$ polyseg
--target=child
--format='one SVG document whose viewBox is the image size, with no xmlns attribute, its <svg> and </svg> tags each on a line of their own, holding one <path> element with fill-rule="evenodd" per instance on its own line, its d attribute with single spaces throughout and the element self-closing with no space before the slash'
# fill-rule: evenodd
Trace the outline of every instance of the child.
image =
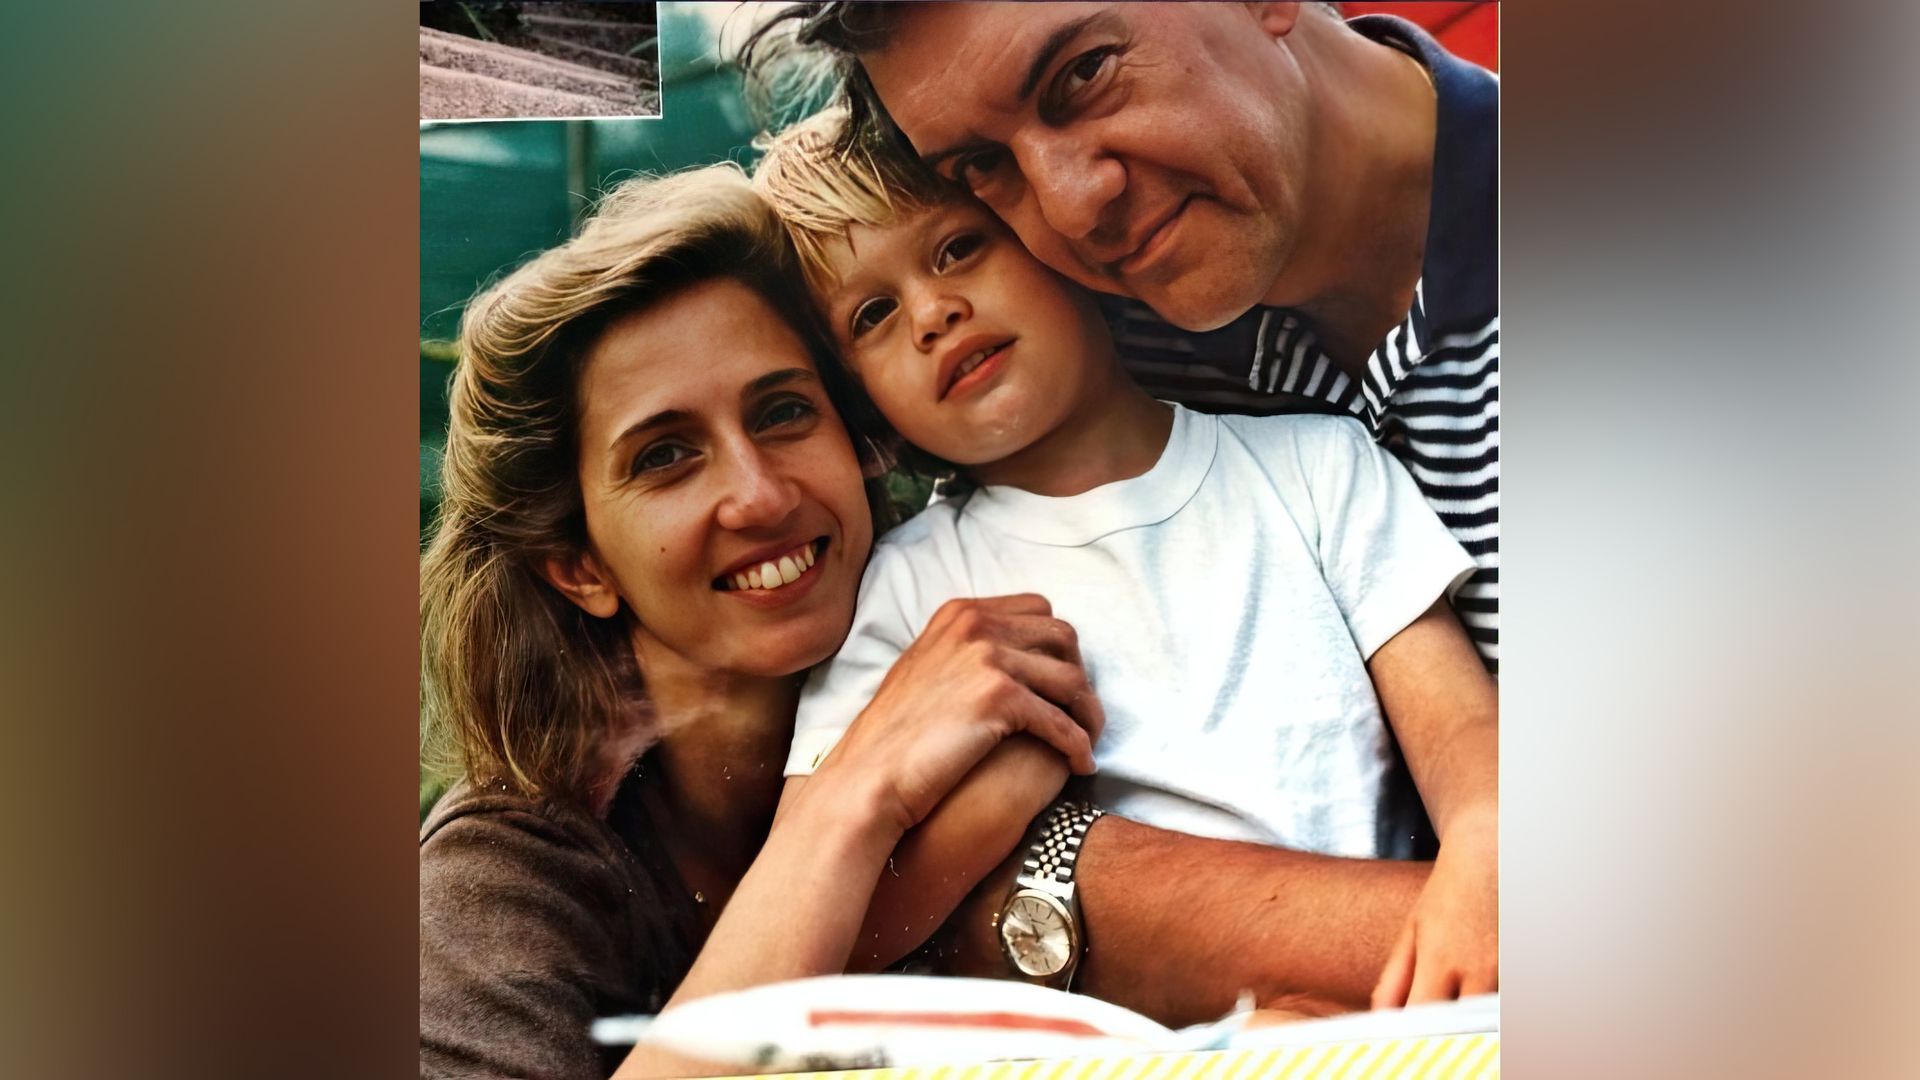
<svg viewBox="0 0 1920 1080">
<path fill-rule="evenodd" d="M 1037 592 L 1077 631 L 1079 651 L 1106 715 L 1091 799 L 1102 808 L 1160 828 L 1336 855 L 1375 857 L 1399 853 L 1416 809 L 1385 785 L 1396 735 L 1442 840 L 1440 859 L 1383 981 L 1431 988 L 1429 956 L 1442 951 L 1452 969 L 1494 970 L 1496 872 L 1496 695 L 1445 598 L 1474 568 L 1398 464 L 1349 419 L 1318 415 L 1219 418 L 1153 400 L 1124 374 L 1092 297 L 1039 264 L 987 209 L 884 147 L 836 152 L 845 114 L 832 110 L 776 138 L 755 179 L 792 234 L 814 299 L 855 378 L 895 433 L 917 450 L 950 463 L 978 489 L 931 505 L 876 545 L 847 643 L 804 689 L 787 773 L 804 777 L 823 757 L 945 600 Z M 977 879 L 1015 845 L 1007 837 L 974 837 L 935 818 L 916 831 L 951 830 L 910 866 L 928 896 L 944 881 Z M 925 920 L 909 907 L 877 923 L 921 927 L 882 951 L 882 963 L 925 937 Z M 961 789 L 948 802 L 994 799 L 1007 793 Z"/>
</svg>

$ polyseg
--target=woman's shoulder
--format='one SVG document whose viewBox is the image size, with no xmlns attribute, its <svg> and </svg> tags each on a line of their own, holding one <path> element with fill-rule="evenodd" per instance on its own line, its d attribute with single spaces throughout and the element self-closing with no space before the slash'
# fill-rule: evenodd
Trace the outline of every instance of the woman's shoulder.
<svg viewBox="0 0 1920 1080">
<path fill-rule="evenodd" d="M 563 800 L 535 798 L 522 794 L 503 781 L 475 781 L 463 778 L 452 785 L 433 807 L 421 824 L 420 839 L 422 858 L 476 835 L 499 840 L 514 837 L 533 842 L 588 849 L 608 856 L 616 853 L 618 838 L 607 825 L 585 809 Z"/>
<path fill-rule="evenodd" d="M 419 864 L 422 1073 L 477 1071 L 503 1075 L 597 1075 L 602 1063 L 585 1030 L 595 1016 L 652 1011 L 683 975 L 689 952 L 670 903 L 670 892 L 613 828 L 583 807 L 524 797 L 499 784 L 461 782 L 441 799 L 422 826 Z"/>
<path fill-rule="evenodd" d="M 497 920 L 516 916 L 564 924 L 604 923 L 610 930 L 623 922 L 618 913 L 642 869 L 618 834 L 586 810 L 555 801 L 529 798 L 498 785 L 463 781 L 448 791 L 421 825 L 419 859 L 420 906 L 423 919 L 434 918 Z M 511 904 L 512 911 L 493 910 L 502 904 Z"/>
</svg>

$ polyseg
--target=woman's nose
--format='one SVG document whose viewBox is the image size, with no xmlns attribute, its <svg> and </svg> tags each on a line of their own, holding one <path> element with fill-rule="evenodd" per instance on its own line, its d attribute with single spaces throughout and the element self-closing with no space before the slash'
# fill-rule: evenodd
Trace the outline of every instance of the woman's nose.
<svg viewBox="0 0 1920 1080">
<path fill-rule="evenodd" d="M 914 316 L 915 341 L 922 350 L 929 349 L 941 336 L 972 315 L 972 309 L 965 297 L 949 288 L 929 291 L 916 301 Z"/>
<path fill-rule="evenodd" d="M 792 477 L 786 475 L 768 455 L 756 447 L 737 455 L 729 471 L 724 492 L 717 510 L 718 522 L 723 528 L 740 531 L 773 527 L 784 523 L 800 503 L 799 490 Z"/>
</svg>

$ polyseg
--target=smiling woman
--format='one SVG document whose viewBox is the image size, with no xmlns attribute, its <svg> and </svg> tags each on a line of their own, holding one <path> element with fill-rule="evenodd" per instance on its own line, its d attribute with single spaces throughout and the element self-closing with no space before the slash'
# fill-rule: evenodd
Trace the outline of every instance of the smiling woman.
<svg viewBox="0 0 1920 1080">
<path fill-rule="evenodd" d="M 451 394 L 442 510 L 421 570 L 422 696 L 429 737 L 452 754 L 464 775 L 426 818 L 420 845 L 422 1075 L 601 1077 L 611 1065 L 588 1038 L 595 1017 L 649 1011 L 719 991 L 844 969 L 883 864 L 905 834 L 1010 734 L 1028 732 L 1089 772 L 1090 734 L 1033 688 L 1038 653 L 1061 636 L 1044 603 L 1033 596 L 963 602 L 933 620 L 855 721 L 844 743 L 803 788 L 782 789 L 800 675 L 840 647 L 876 527 L 857 449 L 838 408 L 849 400 L 803 302 L 792 253 L 778 224 L 737 169 L 718 167 L 618 187 L 573 240 L 531 261 L 468 306 Z M 695 1075 L 703 1066 L 642 1047 L 619 1064 L 620 1076 Z M 1080 671 L 1077 658 L 1051 657 L 1044 669 Z"/>
<path fill-rule="evenodd" d="M 680 665 L 782 676 L 825 660 L 844 636 L 851 617 L 851 590 L 814 588 L 824 577 L 856 582 L 874 534 L 852 446 L 806 344 L 765 298 L 738 279 L 722 278 L 689 286 L 670 301 L 617 318 L 586 356 L 581 386 L 579 475 L 588 543 L 571 558 L 552 559 L 546 566 L 557 587 L 595 618 L 613 618 L 624 601 L 634 614 L 633 646 L 658 695 L 669 670 Z M 735 574 L 744 577 L 747 588 L 732 587 Z"/>
<path fill-rule="evenodd" d="M 807 325 L 781 275 L 783 240 L 738 175 L 718 168 L 620 188 L 576 239 L 524 267 L 469 305 L 451 395 L 443 509 L 421 571 L 426 703 L 433 737 L 472 775 L 498 775 L 522 793 L 605 802 L 620 771 L 604 752 L 603 728 L 634 732 L 640 685 L 614 566 L 637 578 L 646 561 L 639 537 L 614 517 L 624 510 L 637 522 L 657 504 L 688 504 L 687 485 L 664 484 L 689 472 L 684 463 L 658 467 L 703 416 L 693 390 L 673 377 L 714 360 L 737 370 L 771 338 L 788 366 L 807 373 L 818 408 L 828 416 L 836 505 L 860 498 L 860 469 L 816 371 L 817 344 L 791 328 Z M 731 389 L 701 386 L 737 413 L 747 377 Z M 676 540 L 651 554 L 669 560 L 701 557 Z M 659 342 L 657 366 L 649 363 L 648 333 L 659 329 L 679 334 Z M 855 573 L 873 529 L 866 523 L 856 534 Z M 830 627 L 813 647 L 829 653 L 837 642 Z"/>
</svg>

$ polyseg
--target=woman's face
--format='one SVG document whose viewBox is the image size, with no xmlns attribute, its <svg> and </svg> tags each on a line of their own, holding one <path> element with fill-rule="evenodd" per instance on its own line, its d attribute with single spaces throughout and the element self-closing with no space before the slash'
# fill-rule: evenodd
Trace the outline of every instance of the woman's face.
<svg viewBox="0 0 1920 1080">
<path fill-rule="evenodd" d="M 858 584 L 874 538 L 861 475 L 849 437 L 798 334 L 754 291 L 728 278 L 699 284 L 612 323 L 588 356 L 581 382 L 580 467 L 589 550 L 573 567 L 553 571 L 557 583 L 591 614 L 612 617 L 623 599 L 639 621 L 637 645 L 644 660 L 655 644 L 704 670 L 763 676 L 792 674 L 833 655 L 849 629 Z"/>
</svg>

